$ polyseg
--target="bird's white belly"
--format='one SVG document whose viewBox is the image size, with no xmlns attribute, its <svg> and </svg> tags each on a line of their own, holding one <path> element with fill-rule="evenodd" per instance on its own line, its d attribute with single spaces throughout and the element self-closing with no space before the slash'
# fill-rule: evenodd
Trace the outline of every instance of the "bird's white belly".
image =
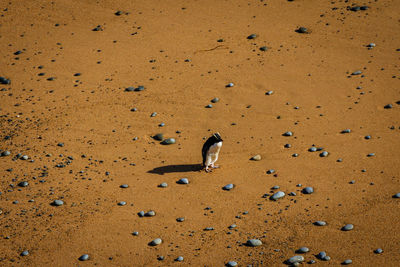
<svg viewBox="0 0 400 267">
<path fill-rule="evenodd" d="M 222 142 L 218 142 L 210 147 L 208 151 L 206 161 L 206 165 L 209 165 L 215 163 L 218 158 L 218 155 L 220 150 L 222 146 Z"/>
</svg>

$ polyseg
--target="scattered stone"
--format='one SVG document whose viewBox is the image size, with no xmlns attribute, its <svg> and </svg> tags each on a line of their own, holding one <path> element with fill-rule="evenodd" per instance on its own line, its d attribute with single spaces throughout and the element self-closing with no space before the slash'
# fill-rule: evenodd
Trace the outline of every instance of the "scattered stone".
<svg viewBox="0 0 400 267">
<path fill-rule="evenodd" d="M 300 27 L 295 31 L 298 33 L 304 34 L 308 34 L 309 32 L 307 28 L 305 27 Z"/>
<path fill-rule="evenodd" d="M 61 206 L 65 203 L 61 200 L 54 200 L 52 203 L 53 206 Z"/>
<path fill-rule="evenodd" d="M 213 98 L 211 101 L 212 103 L 216 103 L 219 102 L 219 98 L 215 97 L 217 98 Z"/>
<path fill-rule="evenodd" d="M 79 259 L 81 261 L 86 261 L 90 259 L 90 258 L 88 254 L 84 254 L 80 256 Z"/>
<path fill-rule="evenodd" d="M 367 157 L 371 157 L 375 156 L 375 153 L 371 153 L 367 154 Z"/>
<path fill-rule="evenodd" d="M 317 221 L 313 223 L 314 225 L 319 226 L 325 226 L 327 223 L 324 221 Z"/>
<path fill-rule="evenodd" d="M 274 92 L 275 91 L 268 91 L 264 94 L 268 95 L 272 95 Z"/>
<path fill-rule="evenodd" d="M 305 253 L 309 252 L 309 248 L 305 247 L 303 247 L 299 248 L 297 251 L 296 249 L 296 253 Z"/>
<path fill-rule="evenodd" d="M 235 187 L 235 185 L 233 184 L 228 184 L 224 186 L 223 189 L 224 190 L 229 191 Z"/>
<path fill-rule="evenodd" d="M 300 263 L 304 261 L 304 257 L 299 255 L 295 255 L 297 256 L 294 256 L 288 259 L 287 262 L 287 263 L 292 265 L 296 263 Z"/>
<path fill-rule="evenodd" d="M 120 185 L 120 188 L 127 188 L 130 186 L 127 184 L 124 184 Z"/>
<path fill-rule="evenodd" d="M 235 224 L 233 224 L 228 227 L 230 230 L 231 230 L 237 227 L 237 225 Z"/>
<path fill-rule="evenodd" d="M 228 87 L 233 87 L 235 85 L 233 83 L 229 83 L 225 86 Z"/>
<path fill-rule="evenodd" d="M 124 201 L 122 201 L 117 204 L 120 206 L 125 206 L 127 203 Z"/>
<path fill-rule="evenodd" d="M 175 220 L 178 222 L 182 222 L 186 219 L 184 217 L 180 217 Z"/>
<path fill-rule="evenodd" d="M 258 49 L 261 51 L 265 52 L 269 49 L 268 48 L 267 46 L 263 46 Z"/>
<path fill-rule="evenodd" d="M 9 85 L 11 82 L 12 81 L 3 77 L 0 77 L 0 84 L 7 85 Z"/>
<path fill-rule="evenodd" d="M 96 27 L 91 30 L 93 31 L 103 31 L 103 27 L 101 25 L 97 25 Z"/>
<path fill-rule="evenodd" d="M 343 265 L 347 265 L 352 264 L 352 260 L 351 259 L 347 259 L 343 261 L 342 264 Z"/>
<path fill-rule="evenodd" d="M 362 74 L 362 71 L 360 70 L 356 70 L 358 71 L 354 71 L 354 72 L 350 74 L 352 75 L 355 76 L 353 75 L 358 75 Z"/>
<path fill-rule="evenodd" d="M 248 36 L 247 39 L 252 40 L 250 39 L 254 39 L 258 36 L 256 34 L 252 34 Z"/>
<path fill-rule="evenodd" d="M 23 181 L 19 183 L 18 182 L 18 186 L 22 187 L 26 187 L 30 184 L 26 181 Z"/>
<path fill-rule="evenodd" d="M 279 191 L 275 193 L 270 197 L 270 200 L 274 200 L 275 201 L 279 199 L 284 197 L 285 195 L 285 193 L 283 191 Z"/>
<path fill-rule="evenodd" d="M 371 136 L 369 135 L 365 136 L 364 138 L 367 140 L 371 139 Z"/>
<path fill-rule="evenodd" d="M 233 267 L 238 266 L 238 263 L 234 261 L 230 261 L 225 265 L 228 267 Z"/>
<path fill-rule="evenodd" d="M 206 108 L 212 108 L 213 107 L 212 104 L 209 104 L 204 107 Z"/>
<path fill-rule="evenodd" d="M 307 150 L 310 152 L 316 152 L 317 150 L 317 148 L 316 147 L 312 147 Z"/>
<path fill-rule="evenodd" d="M 163 134 L 161 133 L 157 133 L 157 134 L 153 136 L 153 139 L 158 141 L 162 141 L 163 139 Z"/>
<path fill-rule="evenodd" d="M 206 231 L 211 231 L 215 230 L 214 227 L 207 227 L 202 230 Z"/>
<path fill-rule="evenodd" d="M 173 138 L 169 138 L 167 139 L 166 139 L 160 143 L 163 145 L 169 145 L 177 143 L 175 142 L 177 141 Z"/>
<path fill-rule="evenodd" d="M 8 156 L 12 153 L 9 151 L 4 151 L 0 153 L 2 154 L 0 155 L 3 157 Z"/>
<path fill-rule="evenodd" d="M 250 239 L 249 241 L 248 239 L 246 245 L 251 247 L 255 247 L 260 246 L 262 245 L 262 241 L 258 239 Z"/>
<path fill-rule="evenodd" d="M 162 243 L 162 239 L 161 238 L 157 238 L 155 239 L 148 243 L 150 244 L 147 245 L 152 246 L 156 246 L 161 244 Z"/>
<path fill-rule="evenodd" d="M 352 131 L 350 129 L 346 129 L 341 131 L 342 134 L 349 133 Z"/>
<path fill-rule="evenodd" d="M 144 211 L 140 211 L 139 213 L 138 211 L 138 216 L 140 217 L 144 217 L 145 214 Z"/>
<path fill-rule="evenodd" d="M 267 174 L 271 174 L 275 173 L 275 170 L 273 169 L 269 169 L 267 172 Z"/>
<path fill-rule="evenodd" d="M 123 12 L 122 11 L 118 11 L 114 13 L 116 16 L 119 16 L 123 14 Z"/>
<path fill-rule="evenodd" d="M 24 256 L 28 256 L 29 255 L 29 251 L 27 250 L 24 251 L 19 255 Z"/>
<path fill-rule="evenodd" d="M 290 131 L 288 131 L 282 134 L 284 136 L 291 136 L 294 134 Z"/>
<path fill-rule="evenodd" d="M 371 43 L 367 45 L 368 48 L 372 48 L 376 47 L 376 44 L 375 43 Z"/>
<path fill-rule="evenodd" d="M 150 116 L 151 117 L 155 117 L 157 114 L 157 112 L 153 112 Z"/>
<path fill-rule="evenodd" d="M 165 182 L 164 182 L 160 184 L 159 183 L 158 187 L 165 188 L 169 185 Z"/>
<path fill-rule="evenodd" d="M 324 259 L 327 255 L 325 251 L 323 251 L 319 252 L 319 253 L 316 257 L 321 260 L 325 260 Z"/>
<path fill-rule="evenodd" d="M 352 224 L 348 224 L 344 226 L 340 229 L 343 231 L 349 231 L 354 229 L 354 226 Z"/>
<path fill-rule="evenodd" d="M 384 106 L 384 109 L 389 109 L 393 108 L 393 105 L 392 104 L 388 104 Z"/>
<path fill-rule="evenodd" d="M 398 194 L 397 192 L 394 196 L 393 194 L 393 198 L 400 198 L 400 192 Z"/>
<path fill-rule="evenodd" d="M 156 215 L 155 211 L 151 210 L 147 212 L 143 215 L 146 217 L 152 217 Z"/>
<path fill-rule="evenodd" d="M 176 182 L 179 184 L 189 184 L 189 180 L 186 178 L 182 178 Z"/>
<path fill-rule="evenodd" d="M 329 152 L 325 151 L 324 151 L 320 153 L 320 157 L 327 157 L 329 154 Z"/>
<path fill-rule="evenodd" d="M 261 155 L 258 154 L 254 156 L 249 159 L 255 161 L 260 161 L 261 159 Z"/>
<path fill-rule="evenodd" d="M 181 262 L 185 259 L 181 256 L 180 256 L 174 260 L 177 261 Z"/>
<path fill-rule="evenodd" d="M 313 187 L 305 187 L 304 189 L 303 187 L 302 193 L 307 194 L 312 194 L 314 191 Z"/>
<path fill-rule="evenodd" d="M 374 251 L 375 254 L 379 254 L 383 253 L 383 250 L 380 248 L 378 248 L 375 250 Z"/>
<path fill-rule="evenodd" d="M 286 144 L 285 143 L 284 148 L 291 148 L 291 144 Z"/>
<path fill-rule="evenodd" d="M 132 233 L 132 235 L 137 236 L 139 235 L 139 232 L 135 231 Z"/>
</svg>

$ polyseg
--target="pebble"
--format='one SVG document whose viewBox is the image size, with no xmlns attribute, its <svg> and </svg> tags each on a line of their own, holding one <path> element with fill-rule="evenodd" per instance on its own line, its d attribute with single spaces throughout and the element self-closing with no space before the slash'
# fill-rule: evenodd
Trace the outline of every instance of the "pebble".
<svg viewBox="0 0 400 267">
<path fill-rule="evenodd" d="M 285 195 L 286 194 L 282 191 L 279 191 L 275 193 L 270 197 L 270 199 L 275 201 L 279 199 L 284 197 Z"/>
<path fill-rule="evenodd" d="M 18 182 L 18 186 L 22 187 L 26 187 L 30 184 L 26 181 L 23 181 L 19 183 Z"/>
<path fill-rule="evenodd" d="M 246 245 L 247 243 L 247 246 L 253 247 L 260 246 L 262 245 L 262 241 L 258 239 L 248 239 Z"/>
<path fill-rule="evenodd" d="M 292 153 L 292 157 L 298 157 L 300 155 L 298 153 L 294 153 L 293 155 Z"/>
<path fill-rule="evenodd" d="M 258 36 L 256 34 L 252 34 L 248 36 L 247 39 L 251 39 L 249 40 L 254 39 Z"/>
<path fill-rule="evenodd" d="M 343 261 L 342 264 L 343 265 L 347 265 L 352 264 L 352 260 L 351 259 L 347 259 Z"/>
<path fill-rule="evenodd" d="M 398 194 L 397 192 L 394 196 L 393 194 L 393 198 L 400 198 L 400 192 Z"/>
<path fill-rule="evenodd" d="M 284 148 L 291 148 L 291 144 L 286 144 L 285 143 Z"/>
<path fill-rule="evenodd" d="M 88 254 L 84 254 L 80 256 L 79 259 L 81 261 L 86 261 L 90 259 L 88 258 L 90 258 Z"/>
<path fill-rule="evenodd" d="M 189 180 L 186 178 L 182 178 L 176 182 L 179 184 L 189 184 Z"/>
<path fill-rule="evenodd" d="M 211 101 L 212 103 L 216 103 L 219 102 L 219 98 L 215 97 L 217 98 L 213 98 Z"/>
<path fill-rule="evenodd" d="M 274 92 L 275 91 L 268 91 L 264 94 L 268 95 L 272 95 Z"/>
<path fill-rule="evenodd" d="M 371 157 L 375 156 L 375 153 L 371 153 L 367 154 L 367 157 Z"/>
<path fill-rule="evenodd" d="M 127 184 L 124 184 L 120 185 L 120 188 L 127 188 L 130 186 Z"/>
<path fill-rule="evenodd" d="M 175 220 L 178 222 L 182 222 L 186 219 L 184 217 L 180 217 Z"/>
<path fill-rule="evenodd" d="M 354 226 L 352 224 L 348 224 L 344 226 L 340 229 L 343 231 L 349 231 L 354 229 Z"/>
<path fill-rule="evenodd" d="M 237 266 L 239 264 L 237 262 L 233 261 L 229 261 L 226 265 L 226 266 L 231 267 Z"/>
<path fill-rule="evenodd" d="M 324 260 L 324 259 L 327 255 L 325 251 L 321 251 L 321 253 L 320 251 L 316 257 L 319 259 Z"/>
<path fill-rule="evenodd" d="M 122 201 L 118 203 L 119 206 L 123 206 L 127 204 L 125 201 Z"/>
<path fill-rule="evenodd" d="M 155 211 L 151 210 L 147 212 L 143 215 L 146 217 L 152 217 L 156 215 Z"/>
<path fill-rule="evenodd" d="M 367 45 L 368 48 L 372 48 L 376 47 L 376 44 L 375 43 L 371 43 Z"/>
<path fill-rule="evenodd" d="M 275 170 L 273 169 L 269 169 L 267 172 L 267 174 L 271 174 L 275 173 Z"/>
<path fill-rule="evenodd" d="M 317 150 L 317 148 L 316 147 L 312 147 L 307 150 L 310 152 L 316 152 Z"/>
<path fill-rule="evenodd" d="M 145 214 L 144 211 L 140 211 L 139 213 L 138 211 L 138 216 L 140 217 L 144 217 Z"/>
<path fill-rule="evenodd" d="M 155 117 L 157 114 L 157 112 L 153 112 L 150 116 L 151 117 Z"/>
<path fill-rule="evenodd" d="M 233 224 L 228 227 L 230 230 L 235 228 L 238 226 L 235 224 Z"/>
<path fill-rule="evenodd" d="M 160 184 L 159 183 L 158 187 L 165 188 L 169 185 L 165 182 L 164 182 Z"/>
<path fill-rule="evenodd" d="M 320 226 L 325 226 L 327 223 L 324 221 L 317 221 L 313 223 L 315 224 L 313 225 Z"/>
<path fill-rule="evenodd" d="M 358 75 L 362 74 L 362 71 L 360 70 L 356 70 L 358 71 L 354 71 L 354 72 L 350 74 L 353 75 Z"/>
<path fill-rule="evenodd" d="M 213 107 L 212 104 L 209 104 L 204 107 L 206 108 L 212 108 Z"/>
<path fill-rule="evenodd" d="M 290 264 L 300 263 L 304 261 L 304 257 L 299 255 L 295 255 L 297 256 L 294 256 L 288 259 L 287 262 Z"/>
<path fill-rule="evenodd" d="M 21 160 L 27 160 L 30 158 L 26 155 L 23 155 L 21 158 Z"/>
<path fill-rule="evenodd" d="M 288 131 L 282 134 L 284 136 L 291 136 L 294 134 L 290 131 Z"/>
<path fill-rule="evenodd" d="M 153 240 L 148 244 L 151 246 L 156 246 L 161 244 L 162 243 L 162 239 L 161 238 L 157 238 Z"/>
<path fill-rule="evenodd" d="M 157 134 L 153 136 L 153 139 L 158 141 L 162 141 L 163 139 L 163 134 L 161 133 L 157 133 Z"/>
<path fill-rule="evenodd" d="M 345 129 L 341 131 L 342 134 L 346 133 L 350 133 L 352 131 L 349 129 Z"/>
<path fill-rule="evenodd" d="M 384 106 L 384 109 L 391 109 L 393 107 L 392 104 L 388 104 Z"/>
<path fill-rule="evenodd" d="M 177 141 L 173 138 L 167 138 L 169 139 L 166 139 L 160 143 L 164 145 L 169 145 L 177 143 L 175 142 Z"/>
<path fill-rule="evenodd" d="M 139 235 L 139 232 L 135 231 L 132 233 L 132 235 L 137 236 Z"/>
<path fill-rule="evenodd" d="M 1 154 L 2 157 L 7 156 L 8 156 L 12 153 L 9 151 L 3 151 Z"/>
<path fill-rule="evenodd" d="M 12 82 L 10 80 L 3 77 L 0 77 L 0 84 L 8 85 Z"/>
<path fill-rule="evenodd" d="M 369 135 L 365 136 L 364 138 L 367 140 L 371 139 L 371 136 Z"/>
<path fill-rule="evenodd" d="M 256 161 L 260 161 L 261 159 L 261 155 L 257 154 L 259 155 L 256 155 L 252 157 L 251 158 L 250 160 Z"/>
<path fill-rule="evenodd" d="M 329 154 L 329 152 L 325 151 L 324 151 L 320 153 L 320 157 L 327 157 Z"/>
<path fill-rule="evenodd" d="M 300 27 L 295 31 L 302 34 L 309 33 L 307 28 L 305 27 Z"/>
<path fill-rule="evenodd" d="M 259 48 L 259 50 L 264 52 L 268 50 L 268 47 L 267 46 L 263 46 Z"/>
<path fill-rule="evenodd" d="M 52 206 L 60 206 L 64 204 L 65 203 L 61 200 L 54 200 L 52 204 L 54 205 Z"/>
<path fill-rule="evenodd" d="M 24 256 L 28 256 L 29 255 L 29 251 L 27 250 L 24 251 L 19 255 Z"/>
<path fill-rule="evenodd" d="M 235 185 L 233 184 L 228 184 L 224 186 L 223 189 L 224 190 L 229 191 L 235 187 Z"/>
<path fill-rule="evenodd" d="M 207 227 L 202 230 L 206 231 L 211 231 L 215 230 L 214 227 Z"/>
<path fill-rule="evenodd" d="M 313 187 L 306 187 L 304 188 L 303 188 L 302 192 L 305 194 L 312 194 L 314 191 Z"/>
<path fill-rule="evenodd" d="M 296 249 L 296 253 L 305 253 L 309 252 L 309 248 L 305 247 L 303 247 L 299 248 L 297 251 Z"/>
<path fill-rule="evenodd" d="M 228 87 L 233 87 L 235 85 L 233 83 L 229 83 L 225 86 Z"/>
<path fill-rule="evenodd" d="M 375 254 L 379 254 L 383 253 L 383 250 L 380 248 L 379 248 L 375 250 L 374 251 Z"/>
<path fill-rule="evenodd" d="M 181 256 L 180 256 L 174 260 L 177 261 L 181 262 L 185 259 Z"/>
</svg>

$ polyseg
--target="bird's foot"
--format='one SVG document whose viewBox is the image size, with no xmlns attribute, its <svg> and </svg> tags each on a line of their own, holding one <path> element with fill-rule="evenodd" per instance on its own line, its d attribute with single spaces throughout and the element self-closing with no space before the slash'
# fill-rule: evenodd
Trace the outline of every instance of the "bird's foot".
<svg viewBox="0 0 400 267">
<path fill-rule="evenodd" d="M 212 165 L 211 167 L 215 169 L 221 167 L 218 165 Z"/>
</svg>

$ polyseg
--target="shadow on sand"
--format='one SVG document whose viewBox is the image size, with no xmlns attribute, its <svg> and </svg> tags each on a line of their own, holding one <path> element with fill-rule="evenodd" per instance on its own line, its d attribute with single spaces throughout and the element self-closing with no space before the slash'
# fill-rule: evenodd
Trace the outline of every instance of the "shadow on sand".
<svg viewBox="0 0 400 267">
<path fill-rule="evenodd" d="M 193 172 L 202 170 L 202 165 L 200 164 L 186 164 L 182 165 L 169 165 L 155 168 L 149 171 L 148 172 L 148 173 L 152 173 L 162 175 L 166 173 L 185 172 Z"/>
</svg>

